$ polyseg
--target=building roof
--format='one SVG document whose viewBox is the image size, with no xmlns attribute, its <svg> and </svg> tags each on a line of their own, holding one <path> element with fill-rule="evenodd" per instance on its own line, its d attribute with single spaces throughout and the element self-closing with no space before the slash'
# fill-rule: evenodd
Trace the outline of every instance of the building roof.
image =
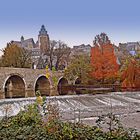
<svg viewBox="0 0 140 140">
<path fill-rule="evenodd" d="M 43 35 L 47 36 L 47 32 L 44 25 L 42 25 L 40 31 L 39 32 L 39 36 Z"/>
<path fill-rule="evenodd" d="M 28 38 L 30 39 L 23 40 L 23 39 L 20 41 L 13 41 L 13 43 L 18 45 L 20 47 L 27 48 L 25 49 L 34 48 L 36 47 L 36 45 L 33 39 L 34 38 Z"/>
</svg>

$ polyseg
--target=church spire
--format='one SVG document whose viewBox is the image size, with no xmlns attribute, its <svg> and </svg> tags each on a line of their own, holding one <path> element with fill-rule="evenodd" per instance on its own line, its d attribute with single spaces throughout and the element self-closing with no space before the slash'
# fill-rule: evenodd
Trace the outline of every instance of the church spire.
<svg viewBox="0 0 140 140">
<path fill-rule="evenodd" d="M 25 41 L 24 40 L 24 37 L 22 35 L 21 37 L 21 42 Z"/>
<path fill-rule="evenodd" d="M 39 36 L 44 35 L 46 36 L 47 34 L 47 32 L 44 25 L 42 25 L 40 31 L 39 32 Z"/>
</svg>

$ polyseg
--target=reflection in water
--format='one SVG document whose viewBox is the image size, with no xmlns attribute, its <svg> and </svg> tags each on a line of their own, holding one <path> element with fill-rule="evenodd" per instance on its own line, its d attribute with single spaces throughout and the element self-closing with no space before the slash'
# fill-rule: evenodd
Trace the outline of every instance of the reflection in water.
<svg viewBox="0 0 140 140">
<path fill-rule="evenodd" d="M 66 78 L 62 78 L 59 80 L 58 87 L 58 91 L 59 95 L 67 95 L 69 90 L 68 89 L 67 84 L 68 86 L 68 80 Z"/>
<path fill-rule="evenodd" d="M 41 78 L 40 76 L 36 82 L 35 89 L 35 93 L 38 89 L 39 90 L 42 96 L 49 96 L 50 94 L 50 85 L 49 81 L 45 76 L 41 76 Z"/>
<path fill-rule="evenodd" d="M 18 98 L 25 97 L 25 84 L 23 80 L 20 76 L 16 75 L 12 75 L 14 76 L 8 77 L 10 78 L 6 81 L 4 90 L 5 92 L 5 98 Z"/>
</svg>

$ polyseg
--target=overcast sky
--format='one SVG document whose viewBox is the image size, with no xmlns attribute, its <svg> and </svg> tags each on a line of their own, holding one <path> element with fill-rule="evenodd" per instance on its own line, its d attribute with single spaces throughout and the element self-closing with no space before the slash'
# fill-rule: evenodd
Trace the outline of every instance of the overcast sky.
<svg viewBox="0 0 140 140">
<path fill-rule="evenodd" d="M 35 41 L 37 41 L 38 32 L 42 24 L 44 24 L 47 30 L 51 40 L 55 39 L 56 40 L 61 40 L 68 44 L 71 48 L 74 45 L 79 45 L 83 43 L 92 45 L 92 42 L 95 36 L 95 35 L 99 34 L 103 32 L 107 33 L 112 42 L 116 44 L 116 45 L 120 42 L 136 41 L 140 41 L 140 0 L 0 0 L 0 48 L 5 47 L 7 42 L 9 42 L 12 40 L 20 40 L 20 37 L 23 35 L 25 39 L 30 38 L 34 38 Z"/>
</svg>

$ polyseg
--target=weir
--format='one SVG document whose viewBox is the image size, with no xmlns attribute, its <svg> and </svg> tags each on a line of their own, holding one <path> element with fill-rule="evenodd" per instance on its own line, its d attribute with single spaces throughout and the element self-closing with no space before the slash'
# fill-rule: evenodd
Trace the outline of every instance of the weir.
<svg viewBox="0 0 140 140">
<path fill-rule="evenodd" d="M 80 111 L 80 117 L 83 118 L 95 117 L 104 114 L 108 114 L 106 113 L 112 112 L 116 114 L 121 114 L 134 113 L 140 111 L 140 92 L 122 92 L 124 93 L 118 92 L 114 92 L 116 93 L 100 94 L 92 95 L 88 94 L 80 95 L 70 95 L 56 96 L 52 96 L 46 97 L 46 104 L 50 103 L 55 104 L 56 104 L 59 109 L 60 114 L 62 120 L 70 120 L 74 119 L 75 116 L 77 119 Z M 2 117 L 6 115 L 10 116 L 15 115 L 21 110 L 24 110 L 24 107 L 35 102 L 36 98 L 35 97 L 31 97 L 29 98 L 9 99 L 1 99 L 0 102 L 0 116 Z"/>
</svg>

